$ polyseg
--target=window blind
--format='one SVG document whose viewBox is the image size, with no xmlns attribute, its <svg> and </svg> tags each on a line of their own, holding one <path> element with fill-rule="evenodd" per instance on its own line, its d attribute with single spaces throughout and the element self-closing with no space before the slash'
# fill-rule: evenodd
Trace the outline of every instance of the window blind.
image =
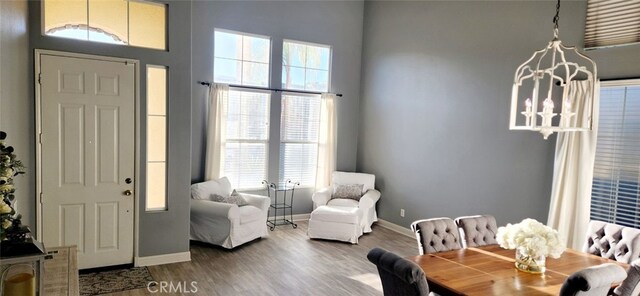
<svg viewBox="0 0 640 296">
<path fill-rule="evenodd" d="M 640 228 L 640 200 L 639 196 L 640 168 L 640 86 L 630 86 L 603 87 L 601 91 L 598 137 L 592 187 L 591 218 L 597 220 L 633 227 Z"/>
<path fill-rule="evenodd" d="M 585 32 L 585 48 L 594 48 L 639 43 L 640 41 L 640 0 L 589 0 L 587 6 L 587 12 Z"/>
<path fill-rule="evenodd" d="M 228 177 L 235 189 L 251 189 L 264 187 L 261 182 L 267 178 L 267 167 L 270 101 L 270 93 L 266 92 L 248 91 L 233 88 L 229 93 L 229 97 L 227 102 L 226 141 L 225 146 L 224 175 Z"/>
<path fill-rule="evenodd" d="M 301 186 L 315 186 L 315 182 L 318 152 L 318 140 L 320 125 L 320 116 L 321 100 L 319 95 L 299 95 L 283 94 L 282 98 L 281 121 L 281 134 L 279 176 L 280 181 L 292 180 L 300 182 Z"/>
</svg>

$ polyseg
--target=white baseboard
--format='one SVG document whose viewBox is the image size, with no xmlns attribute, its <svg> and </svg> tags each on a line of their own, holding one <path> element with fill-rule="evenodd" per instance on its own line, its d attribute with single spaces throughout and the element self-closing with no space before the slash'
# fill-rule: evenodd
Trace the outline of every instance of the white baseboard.
<svg viewBox="0 0 640 296">
<path fill-rule="evenodd" d="M 136 266 L 147 266 L 167 264 L 181 262 L 191 261 L 190 252 L 183 252 L 179 253 L 175 253 L 159 255 L 140 257 L 136 257 L 134 264 Z"/>
<path fill-rule="evenodd" d="M 386 220 L 382 219 L 379 218 L 377 222 L 378 225 L 385 228 L 399 233 L 412 238 L 415 238 L 415 234 L 408 228 L 395 224 Z"/>
</svg>

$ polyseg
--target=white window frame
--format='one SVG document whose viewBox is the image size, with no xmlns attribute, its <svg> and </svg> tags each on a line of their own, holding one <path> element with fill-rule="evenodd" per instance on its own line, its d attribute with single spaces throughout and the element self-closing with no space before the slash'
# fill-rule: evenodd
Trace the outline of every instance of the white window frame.
<svg viewBox="0 0 640 296">
<path fill-rule="evenodd" d="M 269 88 L 271 84 L 272 80 L 273 55 L 273 38 L 270 36 L 256 34 L 237 31 L 218 28 L 214 28 L 214 37 L 216 32 L 220 32 L 239 35 L 244 36 L 260 38 L 267 39 L 269 40 L 269 53 L 268 70 L 267 85 L 265 86 L 247 85 L 243 85 L 249 87 L 260 87 Z M 215 54 L 215 43 L 214 44 L 214 51 L 213 56 L 214 68 L 215 70 L 215 59 L 218 58 Z M 220 57 L 220 59 L 230 60 L 244 62 L 245 60 L 241 59 L 240 60 L 234 59 L 224 58 Z M 238 85 L 242 85 L 244 71 L 241 71 L 241 81 Z M 258 63 L 257 62 L 246 60 L 246 62 Z M 215 80 L 215 72 L 213 76 Z M 250 91 L 251 89 L 246 88 Z M 215 37 L 213 41 L 215 42 Z"/>
<path fill-rule="evenodd" d="M 147 64 L 145 69 L 146 75 L 149 74 L 149 68 L 161 69 L 165 71 L 165 108 L 165 115 L 149 114 L 148 110 L 149 102 L 149 93 L 147 92 L 145 100 L 147 105 L 145 108 L 146 132 L 147 136 L 145 140 L 146 142 L 146 149 L 145 170 L 147 170 L 149 163 L 164 163 L 165 167 L 164 177 L 165 179 L 164 194 L 165 192 L 164 201 L 164 207 L 149 207 L 149 191 L 147 186 L 145 194 L 145 212 L 164 212 L 168 211 L 168 175 L 169 167 L 168 163 L 169 143 L 169 110 L 168 106 L 169 100 L 169 68 L 168 66 L 153 64 Z M 165 157 L 163 161 L 149 161 L 148 156 L 149 146 L 148 148 L 149 142 L 148 140 L 149 136 L 149 118 L 154 116 L 159 117 L 164 117 L 165 121 Z M 149 78 L 146 76 L 145 86 L 149 87 Z M 145 176 L 145 184 L 147 184 L 149 176 L 148 171 Z"/>
<path fill-rule="evenodd" d="M 333 46 L 329 45 L 322 44 L 296 40 L 290 39 L 283 39 L 282 44 L 284 49 L 284 43 L 287 42 L 301 44 L 309 46 L 328 48 L 329 50 L 328 73 L 328 77 L 327 90 L 324 91 L 328 93 L 331 88 L 333 56 Z M 283 87 L 283 83 L 281 80 L 281 86 L 284 90 L 295 91 L 299 91 L 301 90 L 304 91 L 308 89 L 288 89 Z M 309 68 L 305 66 L 303 69 L 308 69 L 324 71 L 323 69 Z M 281 67 L 285 66 L 282 62 Z M 291 66 L 294 67 L 299 68 L 301 67 Z M 313 90 L 307 90 L 310 91 L 315 91 Z M 306 75 L 306 70 L 304 74 Z M 306 76 L 305 80 L 306 83 Z M 281 75 L 282 77 L 282 72 Z"/>
</svg>

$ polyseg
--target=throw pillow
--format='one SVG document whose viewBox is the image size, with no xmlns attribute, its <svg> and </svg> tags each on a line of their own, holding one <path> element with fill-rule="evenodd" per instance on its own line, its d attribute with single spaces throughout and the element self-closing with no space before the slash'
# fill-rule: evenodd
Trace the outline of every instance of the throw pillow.
<svg viewBox="0 0 640 296">
<path fill-rule="evenodd" d="M 210 199 L 211 201 L 225 203 L 231 204 L 235 204 L 239 206 L 243 206 L 248 204 L 244 198 L 238 193 L 234 190 L 233 190 L 232 194 L 227 197 L 214 193 L 211 194 Z"/>
<path fill-rule="evenodd" d="M 216 180 L 212 180 L 200 183 L 193 184 L 191 187 L 191 195 L 192 199 L 196 199 L 205 200 L 210 199 L 211 194 L 216 194 L 220 196 L 226 197 L 232 194 L 233 190 L 229 181 L 227 177 L 223 177 Z"/>
<path fill-rule="evenodd" d="M 332 199 L 336 199 L 340 198 L 345 199 L 353 199 L 359 201 L 362 196 L 364 184 L 341 184 L 334 186 L 334 190 L 332 195 Z"/>
</svg>

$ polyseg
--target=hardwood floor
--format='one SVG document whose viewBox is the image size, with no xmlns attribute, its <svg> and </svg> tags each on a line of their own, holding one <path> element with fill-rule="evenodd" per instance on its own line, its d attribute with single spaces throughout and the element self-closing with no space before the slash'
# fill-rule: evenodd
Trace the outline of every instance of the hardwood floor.
<svg viewBox="0 0 640 296">
<path fill-rule="evenodd" d="M 293 229 L 289 226 L 278 226 L 268 237 L 249 243 L 230 251 L 219 247 L 192 242 L 191 247 L 191 262 L 180 263 L 148 267 L 156 281 L 170 281 L 175 285 L 181 282 L 186 282 L 188 288 L 192 280 L 197 282 L 198 292 L 183 295 L 353 295 L 382 295 L 380 282 L 376 268 L 365 258 L 368 251 L 375 247 L 381 247 L 404 257 L 418 254 L 417 245 L 415 239 L 375 225 L 372 232 L 361 237 L 358 245 L 324 240 L 311 240 L 306 236 L 307 222 L 298 222 L 298 229 Z M 145 289 L 141 289 L 112 294 L 118 296 L 157 295 L 162 293 L 151 293 Z"/>
</svg>

